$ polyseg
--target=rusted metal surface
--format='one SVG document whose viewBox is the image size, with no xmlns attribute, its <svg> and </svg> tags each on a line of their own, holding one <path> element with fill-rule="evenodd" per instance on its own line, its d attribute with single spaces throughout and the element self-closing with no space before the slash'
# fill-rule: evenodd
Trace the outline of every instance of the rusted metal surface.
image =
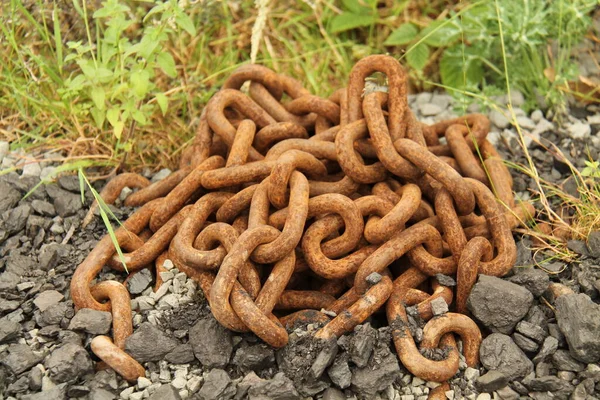
<svg viewBox="0 0 600 400">
<path fill-rule="evenodd" d="M 167 259 L 198 284 L 208 300 L 215 318 L 228 329 L 253 333 L 275 348 L 287 344 L 289 329 L 310 323 L 320 327 L 315 337 L 328 339 L 343 335 L 384 307 L 399 359 L 409 371 L 423 379 L 444 382 L 458 370 L 459 356 L 454 335 L 462 336 L 464 355 L 469 365 L 476 365 L 481 335 L 475 323 L 464 315 L 466 300 L 478 274 L 502 276 L 513 267 L 517 251 L 510 231 L 533 217 L 535 211 L 530 203 L 515 204 L 510 173 L 486 137 L 491 125 L 485 116 L 473 114 L 428 126 L 417 121 L 407 104 L 406 76 L 398 62 L 388 56 L 370 56 L 357 63 L 350 74 L 348 86 L 325 98 L 309 93 L 298 81 L 260 66 L 248 65 L 238 68 L 208 103 L 199 118 L 196 136 L 190 147 L 183 152 L 179 170 L 153 185 L 139 175 L 125 174 L 116 177 L 101 193 L 106 203 L 113 203 L 125 185 L 138 190 L 125 199 L 125 205 L 140 207 L 114 232 L 130 274 L 145 268 L 156 268 L 155 290 L 161 286 L 160 274 Z M 102 335 L 92 340 L 92 351 L 129 381 L 144 373 L 143 368 L 124 352 L 123 343 L 132 330 L 129 298 L 124 285 L 114 280 L 93 285 L 105 264 L 120 274 L 125 270 L 109 236 L 104 237 L 75 271 L 70 290 L 75 306 L 113 312 L 113 340 Z M 436 362 L 422 354 L 410 333 L 405 307 L 412 306 L 426 323 L 420 349 L 444 348 L 447 358 Z M 388 93 L 363 94 L 365 78 L 375 72 L 386 73 L 389 83 Z M 433 318 L 432 301 L 442 298 L 454 312 Z M 438 284 L 437 273 L 457 277 L 457 290 Z M 448 387 L 445 383 L 429 397 L 438 399 Z M 558 286 L 548 292 L 558 296 L 565 291 Z M 248 95 L 240 90 L 244 82 L 250 82 Z"/>
</svg>

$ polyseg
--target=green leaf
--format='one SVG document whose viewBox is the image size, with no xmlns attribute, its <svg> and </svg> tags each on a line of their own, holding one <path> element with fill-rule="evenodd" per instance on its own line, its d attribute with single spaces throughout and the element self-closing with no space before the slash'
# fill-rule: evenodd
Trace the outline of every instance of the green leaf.
<svg viewBox="0 0 600 400">
<path fill-rule="evenodd" d="M 114 136 L 118 139 L 120 139 L 124 128 L 124 122 L 122 121 L 117 121 L 113 126 L 113 132 Z"/>
<path fill-rule="evenodd" d="M 459 38 L 460 30 L 458 26 L 452 21 L 439 20 L 431 23 L 424 29 L 420 32 L 419 37 L 424 39 L 425 43 L 433 47 L 440 47 L 445 46 L 455 41 Z"/>
<path fill-rule="evenodd" d="M 158 54 L 156 60 L 161 69 L 170 77 L 173 78 L 177 76 L 177 70 L 176 72 L 175 62 L 171 54 L 167 52 L 163 52 Z"/>
<path fill-rule="evenodd" d="M 331 33 L 336 33 L 341 32 L 360 27 L 366 27 L 370 26 L 376 22 L 377 20 L 376 16 L 372 15 L 348 13 L 344 12 L 344 13 L 338 15 L 333 18 L 331 24 Z"/>
<path fill-rule="evenodd" d="M 363 12 L 369 12 L 370 10 L 364 6 L 359 3 L 359 0 L 342 0 L 342 3 L 345 9 L 355 14 L 359 14 Z"/>
<path fill-rule="evenodd" d="M 90 89 L 91 95 L 91 97 L 95 105 L 99 110 L 103 110 L 105 107 L 105 92 L 103 88 L 101 87 L 93 87 Z"/>
<path fill-rule="evenodd" d="M 425 67 L 429 58 L 430 48 L 424 43 L 420 43 L 417 45 L 412 47 L 407 51 L 406 56 L 407 63 L 413 68 L 420 71 Z"/>
<path fill-rule="evenodd" d="M 140 70 L 132 73 L 130 77 L 130 81 L 135 95 L 140 98 L 144 98 L 148 92 L 149 84 L 149 75 L 148 71 L 144 70 Z"/>
<path fill-rule="evenodd" d="M 166 114 L 168 107 L 168 100 L 167 96 L 162 93 L 157 93 L 155 97 L 158 104 L 162 112 L 163 116 Z"/>
<path fill-rule="evenodd" d="M 139 110 L 134 110 L 132 113 L 132 115 L 133 119 L 141 125 L 146 125 L 147 123 L 147 119 L 145 114 Z"/>
<path fill-rule="evenodd" d="M 407 44 L 413 40 L 417 36 L 418 30 L 414 25 L 409 23 L 405 23 L 397 29 L 390 34 L 384 43 L 384 45 L 389 46 L 403 45 Z"/>
<path fill-rule="evenodd" d="M 479 55 L 475 54 L 475 50 L 466 47 L 463 52 L 462 45 L 458 45 L 445 51 L 440 61 L 439 67 L 442 83 L 446 86 L 462 90 L 477 87 L 483 78 L 484 73 L 483 64 Z"/>
<path fill-rule="evenodd" d="M 176 23 L 179 27 L 183 29 L 189 34 L 192 36 L 196 36 L 196 29 L 191 18 L 186 14 L 183 12 L 179 12 L 176 17 L 175 19 Z"/>
<path fill-rule="evenodd" d="M 106 114 L 104 110 L 101 110 L 97 108 L 91 108 L 90 111 L 98 128 L 102 128 L 103 124 L 104 124 Z"/>
<path fill-rule="evenodd" d="M 107 110 L 106 117 L 110 124 L 114 127 L 117 123 L 119 120 L 120 114 L 120 110 L 117 108 L 111 108 Z"/>
</svg>

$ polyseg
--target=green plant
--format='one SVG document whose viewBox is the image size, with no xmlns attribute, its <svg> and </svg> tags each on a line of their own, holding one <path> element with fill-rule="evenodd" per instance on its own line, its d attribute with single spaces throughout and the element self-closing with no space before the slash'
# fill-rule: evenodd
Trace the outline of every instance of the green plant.
<svg viewBox="0 0 600 400">
<path fill-rule="evenodd" d="M 104 128 L 106 121 L 111 124 L 116 139 L 120 139 L 124 128 L 129 125 L 132 130 L 135 124 L 146 125 L 158 106 L 165 115 L 168 105 L 168 98 L 160 88 L 154 83 L 157 69 L 161 70 L 168 76 L 172 78 L 177 75 L 175 63 L 172 55 L 162 47 L 169 40 L 169 34 L 184 30 L 193 36 L 197 33 L 192 21 L 175 0 L 159 2 L 146 14 L 142 21 L 145 25 L 142 34 L 134 39 L 130 39 L 126 33 L 136 21 L 131 19 L 131 9 L 117 0 L 107 0 L 93 15 L 98 27 L 98 36 L 95 42 L 91 38 L 88 26 L 88 43 L 84 44 L 80 41 L 67 43 L 70 52 L 65 59 L 66 67 L 75 62 L 78 68 L 65 81 L 65 87 L 58 90 L 64 102 L 71 105 L 71 112 L 78 116 L 91 114 L 98 128 Z"/>
</svg>

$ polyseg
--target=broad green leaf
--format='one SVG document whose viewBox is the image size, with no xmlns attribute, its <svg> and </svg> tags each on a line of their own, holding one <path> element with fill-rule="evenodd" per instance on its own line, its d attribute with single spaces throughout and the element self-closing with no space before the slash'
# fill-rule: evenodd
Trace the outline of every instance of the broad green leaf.
<svg viewBox="0 0 600 400">
<path fill-rule="evenodd" d="M 410 43 L 417 36 L 418 32 L 417 28 L 413 24 L 405 23 L 397 29 L 390 34 L 384 43 L 384 45 L 389 46 L 404 45 Z"/>
<path fill-rule="evenodd" d="M 134 110 L 132 113 L 132 115 L 133 119 L 141 125 L 146 125 L 147 123 L 147 119 L 145 114 L 139 110 Z"/>
<path fill-rule="evenodd" d="M 157 93 L 155 97 L 158 104 L 162 112 L 163 116 L 166 114 L 168 107 L 168 100 L 167 96 L 162 93 Z"/>
<path fill-rule="evenodd" d="M 331 23 L 331 32 L 336 33 L 360 27 L 366 27 L 374 24 L 377 20 L 376 16 L 367 14 L 360 15 L 362 14 L 347 13 L 345 12 L 334 17 Z"/>
<path fill-rule="evenodd" d="M 369 12 L 370 10 L 362 4 L 361 5 L 359 0 L 342 0 L 342 4 L 344 5 L 344 8 L 351 12 L 355 14 L 359 14 L 363 12 Z"/>
<path fill-rule="evenodd" d="M 454 21 L 445 21 L 442 20 L 438 21 L 434 21 L 431 23 L 424 29 L 420 32 L 419 37 L 424 39 L 425 43 L 433 47 L 441 47 L 450 44 L 458 39 L 460 34 L 460 30 Z"/>
<path fill-rule="evenodd" d="M 177 70 L 176 72 L 175 62 L 171 54 L 165 51 L 166 52 L 159 53 L 156 60 L 161 69 L 170 77 L 173 78 L 177 76 Z"/>
<path fill-rule="evenodd" d="M 463 54 L 462 45 L 458 45 L 445 51 L 440 61 L 439 67 L 442 83 L 446 86 L 462 90 L 476 87 L 482 81 L 484 72 L 482 59 L 476 54 L 470 54 L 475 51 L 465 47 L 465 54 Z"/>
<path fill-rule="evenodd" d="M 192 36 L 196 36 L 196 29 L 191 18 L 188 15 L 183 12 L 179 12 L 175 19 L 176 23 L 179 27 L 183 29 L 189 34 Z"/>
<path fill-rule="evenodd" d="M 118 108 L 109 108 L 106 113 L 106 117 L 109 122 L 113 127 L 116 126 L 117 122 L 119 121 L 120 111 Z"/>
<path fill-rule="evenodd" d="M 120 139 L 124 128 L 124 122 L 122 121 L 117 121 L 116 124 L 113 125 L 113 132 L 114 136 L 118 139 Z"/>
<path fill-rule="evenodd" d="M 145 70 L 139 70 L 141 71 L 132 72 L 130 79 L 131 84 L 135 95 L 140 98 L 144 98 L 148 92 L 149 84 L 149 73 Z"/>
<path fill-rule="evenodd" d="M 86 59 L 78 59 L 77 62 L 83 73 L 88 79 L 94 79 L 96 76 L 96 70 L 91 61 Z"/>
<path fill-rule="evenodd" d="M 91 108 L 90 111 L 95 122 L 98 128 L 102 128 L 102 127 L 104 123 L 106 114 L 105 111 L 97 108 Z"/>
<path fill-rule="evenodd" d="M 406 56 L 407 63 L 413 68 L 420 71 L 425 67 L 429 58 L 430 49 L 425 43 L 421 43 L 412 47 L 407 51 Z"/>
<path fill-rule="evenodd" d="M 99 110 L 103 110 L 105 107 L 105 92 L 103 88 L 101 87 L 93 87 L 90 89 L 91 95 L 91 97 L 95 105 Z"/>
</svg>

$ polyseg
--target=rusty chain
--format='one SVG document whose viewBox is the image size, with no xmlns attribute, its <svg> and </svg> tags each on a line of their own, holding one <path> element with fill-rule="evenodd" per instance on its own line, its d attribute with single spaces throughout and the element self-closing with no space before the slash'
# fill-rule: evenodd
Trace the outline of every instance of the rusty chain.
<svg viewBox="0 0 600 400">
<path fill-rule="evenodd" d="M 466 314 L 466 300 L 479 274 L 502 276 L 513 267 L 517 251 L 511 231 L 534 215 L 533 205 L 514 203 L 510 173 L 487 138 L 490 125 L 486 117 L 476 114 L 428 125 L 418 122 L 408 106 L 405 72 L 394 58 L 376 55 L 360 60 L 352 70 L 347 88 L 342 88 L 326 98 L 310 94 L 298 81 L 257 65 L 244 65 L 233 72 L 220 91 L 213 96 L 201 114 L 195 139 L 182 156 L 179 170 L 155 184 L 136 174 L 121 174 L 107 184 L 101 195 L 107 204 L 115 201 L 124 187 L 139 189 L 125 198 L 125 205 L 140 207 L 114 232 L 131 275 L 144 268 L 156 269 L 156 289 L 161 286 L 160 272 L 166 259 L 200 285 L 218 322 L 233 331 L 252 332 L 274 348 L 287 344 L 287 329 L 311 322 L 322 326 L 315 338 L 328 340 L 348 332 L 384 307 L 398 356 L 407 369 L 423 379 L 444 382 L 458 372 L 459 356 L 455 335 L 460 336 L 467 365 L 477 365 L 481 332 Z M 113 340 L 102 335 L 92 340 L 92 351 L 129 381 L 143 375 L 145 369 L 124 352 L 124 340 L 132 332 L 129 296 L 124 285 L 115 281 L 94 283 L 104 265 L 125 271 L 108 234 L 78 267 L 72 279 L 71 292 L 75 306 L 113 312 Z M 365 78 L 376 72 L 388 75 L 388 93 L 374 92 L 363 96 Z M 412 305 L 425 324 L 419 350 L 412 335 L 406 311 Z M 442 298 L 454 311 L 434 318 L 431 302 Z M 436 274 L 453 275 L 457 280 L 456 290 L 439 284 Z M 432 360 L 421 353 L 427 349 L 438 349 L 446 356 L 441 360 Z M 240 91 L 244 83 L 250 81 L 248 93 Z M 439 395 L 449 386 L 445 383 L 435 392 Z"/>
</svg>

